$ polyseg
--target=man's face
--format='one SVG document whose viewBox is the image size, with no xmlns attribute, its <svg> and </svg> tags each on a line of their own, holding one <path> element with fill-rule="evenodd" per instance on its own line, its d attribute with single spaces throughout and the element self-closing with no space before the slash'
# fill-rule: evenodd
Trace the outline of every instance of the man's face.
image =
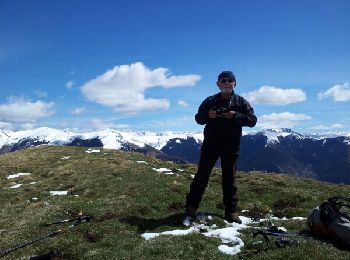
<svg viewBox="0 0 350 260">
<path fill-rule="evenodd" d="M 217 86 L 218 86 L 222 93 L 226 94 L 230 94 L 235 86 L 235 82 L 234 80 L 230 78 L 224 78 L 226 77 L 222 78 L 217 82 Z"/>
</svg>

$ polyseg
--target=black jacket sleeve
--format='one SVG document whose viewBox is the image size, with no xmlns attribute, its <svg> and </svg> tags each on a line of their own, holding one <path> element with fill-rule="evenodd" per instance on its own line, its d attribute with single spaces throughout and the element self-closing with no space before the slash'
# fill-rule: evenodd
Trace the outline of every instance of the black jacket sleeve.
<svg viewBox="0 0 350 260">
<path fill-rule="evenodd" d="M 242 99 L 242 111 L 236 111 L 235 117 L 233 119 L 234 123 L 243 126 L 253 127 L 255 126 L 257 122 L 257 118 L 254 113 L 254 111 L 250 104 L 245 99 L 241 97 Z"/>
<path fill-rule="evenodd" d="M 210 119 L 209 118 L 209 110 L 211 109 L 211 105 L 210 98 L 208 98 L 204 100 L 200 106 L 196 115 L 195 114 L 195 119 L 198 124 L 203 125 L 208 123 Z"/>
</svg>

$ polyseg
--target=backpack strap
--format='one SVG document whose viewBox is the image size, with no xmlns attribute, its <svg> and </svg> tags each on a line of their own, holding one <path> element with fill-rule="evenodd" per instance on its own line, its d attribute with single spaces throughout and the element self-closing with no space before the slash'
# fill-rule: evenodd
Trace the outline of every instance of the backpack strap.
<svg viewBox="0 0 350 260">
<path fill-rule="evenodd" d="M 338 214 L 342 217 L 350 221 L 350 216 L 344 212 L 343 213 L 340 209 L 343 207 L 350 208 L 350 197 L 336 196 L 328 199 L 328 202 L 333 208 L 336 212 Z"/>
</svg>

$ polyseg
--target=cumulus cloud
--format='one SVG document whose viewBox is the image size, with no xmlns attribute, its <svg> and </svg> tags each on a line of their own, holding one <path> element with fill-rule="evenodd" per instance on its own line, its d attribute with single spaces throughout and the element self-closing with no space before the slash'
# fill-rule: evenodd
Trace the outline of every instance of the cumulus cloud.
<svg viewBox="0 0 350 260">
<path fill-rule="evenodd" d="M 137 62 L 129 65 L 116 66 L 112 69 L 97 77 L 85 83 L 81 88 L 83 95 L 89 100 L 111 108 L 115 111 L 134 114 L 146 110 L 165 109 L 169 108 L 170 104 L 169 100 L 165 99 L 145 98 L 144 92 L 148 89 L 159 86 L 166 88 L 178 87 L 182 86 L 186 87 L 195 85 L 197 81 L 201 78 L 199 75 L 183 75 L 177 76 L 171 75 L 167 68 L 159 68 L 152 70 L 148 68 L 141 62 Z"/>
<path fill-rule="evenodd" d="M 54 114 L 53 108 L 54 104 L 53 102 L 47 103 L 39 100 L 35 102 L 30 101 L 23 98 L 13 97 L 8 97 L 8 103 L 2 104 L 0 106 L 0 120 L 11 123 L 33 123 L 42 118 L 48 117 Z"/>
<path fill-rule="evenodd" d="M 304 91 L 300 89 L 284 89 L 278 88 L 271 86 L 262 86 L 257 90 L 242 94 L 242 96 L 246 98 L 251 104 L 258 104 L 277 105 L 281 105 L 279 106 L 295 103 L 301 102 L 306 100 L 306 95 Z"/>
<path fill-rule="evenodd" d="M 75 84 L 74 81 L 68 81 L 66 84 L 66 88 L 68 89 L 72 89 Z"/>
<path fill-rule="evenodd" d="M 333 124 L 329 126 L 321 125 L 319 125 L 311 127 L 309 127 L 309 129 L 320 130 L 327 130 L 340 129 L 346 127 L 342 124 Z"/>
<path fill-rule="evenodd" d="M 271 129 L 278 128 L 291 128 L 296 126 L 301 121 L 312 119 L 312 117 L 308 115 L 304 114 L 298 114 L 287 112 L 284 112 L 280 113 L 274 113 L 267 115 L 263 115 L 258 118 L 258 126 L 259 126 L 266 129 L 273 128 Z"/>
<path fill-rule="evenodd" d="M 334 101 L 350 101 L 350 90 L 349 83 L 347 82 L 342 85 L 335 85 L 329 89 L 323 92 L 319 92 L 318 95 L 319 100 L 330 98 L 333 98 Z"/>
<path fill-rule="evenodd" d="M 70 111 L 71 114 L 75 115 L 79 115 L 85 112 L 86 110 L 86 108 L 84 107 L 78 107 L 80 108 L 76 108 Z"/>
<path fill-rule="evenodd" d="M 9 130 L 13 130 L 13 125 L 11 123 L 5 122 L 0 121 L 0 129 Z"/>
<path fill-rule="evenodd" d="M 102 129 L 125 129 L 129 128 L 129 125 L 125 124 L 118 124 L 111 122 L 105 121 L 101 119 L 97 118 L 95 118 L 90 120 L 89 125 L 95 129 L 99 130 Z"/>
<path fill-rule="evenodd" d="M 21 124 L 21 129 L 26 130 L 31 130 L 35 128 L 37 126 L 35 124 L 29 123 L 24 123 L 26 124 Z"/>
<path fill-rule="evenodd" d="M 186 101 L 180 100 L 176 103 L 179 103 L 177 104 L 183 107 L 188 107 L 188 103 Z"/>
<path fill-rule="evenodd" d="M 33 92 L 40 98 L 47 97 L 47 92 L 38 90 L 38 91 Z"/>
</svg>

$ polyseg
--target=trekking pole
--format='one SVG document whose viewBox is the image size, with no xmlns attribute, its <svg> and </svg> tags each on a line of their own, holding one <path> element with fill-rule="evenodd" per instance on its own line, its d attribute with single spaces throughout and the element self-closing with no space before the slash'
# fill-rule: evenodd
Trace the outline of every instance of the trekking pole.
<svg viewBox="0 0 350 260">
<path fill-rule="evenodd" d="M 270 241 L 268 237 L 268 236 L 285 237 L 291 237 L 309 239 L 314 239 L 313 237 L 304 235 L 297 234 L 283 233 L 277 232 L 273 232 L 262 230 L 254 230 L 253 233 L 253 237 L 255 237 L 258 235 L 262 235 L 267 243 L 271 242 Z"/>
<path fill-rule="evenodd" d="M 48 238 L 53 237 L 59 234 L 64 230 L 60 229 L 49 233 L 49 234 L 43 236 L 32 240 L 28 242 L 23 243 L 2 252 L 0 252 L 0 257 L 3 257 L 17 250 L 35 243 L 45 239 Z M 45 224 L 44 226 L 48 226 L 56 224 L 61 224 L 69 222 L 76 221 L 76 223 L 70 226 L 66 227 L 66 229 L 71 228 L 78 225 L 83 223 L 90 222 L 93 217 L 89 215 L 84 215 L 82 216 L 77 217 L 79 218 L 69 220 L 65 220 L 57 222 Z"/>
<path fill-rule="evenodd" d="M 50 232 L 50 233 L 46 235 L 35 239 L 18 245 L 14 247 L 4 251 L 0 253 L 0 257 L 3 257 L 17 250 L 35 243 L 39 241 L 43 240 L 47 238 L 53 237 L 57 235 L 63 231 L 61 230 L 56 230 L 58 231 Z"/>
<path fill-rule="evenodd" d="M 78 221 L 79 225 L 80 223 L 89 222 L 90 222 L 93 217 L 89 215 L 85 215 L 81 216 L 77 217 L 79 218 L 69 219 L 68 219 L 56 222 L 48 223 L 47 223 L 42 226 L 49 226 L 58 224 L 62 224 L 75 221 Z"/>
</svg>

